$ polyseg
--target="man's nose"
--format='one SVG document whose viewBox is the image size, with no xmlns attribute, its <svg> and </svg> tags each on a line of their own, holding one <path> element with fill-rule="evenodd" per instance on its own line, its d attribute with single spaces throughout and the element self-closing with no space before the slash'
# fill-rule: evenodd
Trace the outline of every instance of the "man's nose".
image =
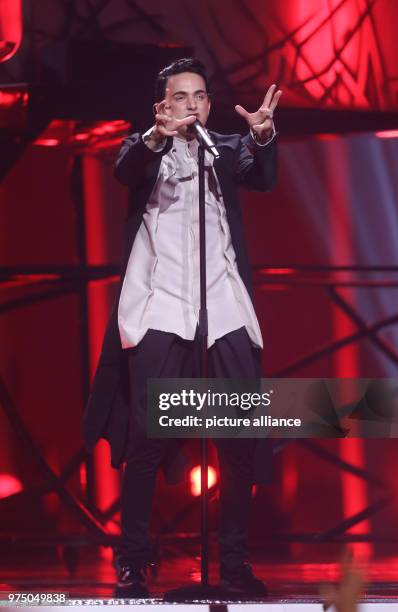
<svg viewBox="0 0 398 612">
<path fill-rule="evenodd" d="M 187 99 L 187 108 L 191 110 L 196 109 L 197 105 L 197 100 L 196 102 L 195 96 L 188 96 Z"/>
</svg>

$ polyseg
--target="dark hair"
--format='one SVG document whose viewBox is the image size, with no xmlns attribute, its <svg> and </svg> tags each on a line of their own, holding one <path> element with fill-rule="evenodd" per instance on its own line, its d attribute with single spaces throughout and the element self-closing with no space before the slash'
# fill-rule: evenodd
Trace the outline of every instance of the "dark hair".
<svg viewBox="0 0 398 612">
<path fill-rule="evenodd" d="M 165 96 L 167 80 L 170 76 L 186 72 L 194 73 L 199 75 L 204 79 L 207 93 L 209 88 L 208 78 L 204 64 L 199 60 L 192 58 L 181 58 L 162 69 L 158 74 L 155 85 L 155 97 L 156 101 L 162 100 Z"/>
</svg>

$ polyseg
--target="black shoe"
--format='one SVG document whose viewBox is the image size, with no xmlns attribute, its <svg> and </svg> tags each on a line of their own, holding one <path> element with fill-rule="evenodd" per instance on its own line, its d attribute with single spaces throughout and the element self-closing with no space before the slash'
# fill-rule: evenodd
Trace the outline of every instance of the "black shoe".
<svg viewBox="0 0 398 612">
<path fill-rule="evenodd" d="M 251 566 L 247 563 L 242 563 L 232 568 L 228 568 L 222 565 L 220 572 L 220 586 L 225 589 L 227 595 L 253 597 L 263 597 L 268 595 L 268 590 L 264 582 L 262 581 L 254 575 Z"/>
<path fill-rule="evenodd" d="M 146 574 L 148 566 L 147 564 L 140 564 L 134 563 L 127 558 L 122 557 L 116 560 L 115 566 L 117 571 L 117 585 L 114 594 L 116 598 L 145 598 L 149 597 L 149 592 L 146 585 Z"/>
</svg>

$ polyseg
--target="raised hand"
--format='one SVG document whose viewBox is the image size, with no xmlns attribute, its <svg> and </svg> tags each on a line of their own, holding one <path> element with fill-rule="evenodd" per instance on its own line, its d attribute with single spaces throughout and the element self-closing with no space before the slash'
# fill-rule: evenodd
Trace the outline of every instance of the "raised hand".
<svg viewBox="0 0 398 612">
<path fill-rule="evenodd" d="M 320 593 L 325 602 L 324 609 L 327 609 L 333 605 L 337 612 L 357 612 L 357 603 L 362 591 L 364 583 L 364 576 L 352 559 L 352 555 L 348 549 L 345 553 L 342 561 L 341 570 L 342 575 L 339 583 L 336 587 L 330 584 L 324 584 L 320 586 Z"/>
<path fill-rule="evenodd" d="M 173 116 L 171 110 L 171 99 L 170 90 L 166 87 L 166 95 L 165 99 L 155 105 L 156 115 L 155 113 L 156 127 L 156 131 L 160 137 L 176 136 L 181 128 L 194 122 L 198 118 L 194 115 L 190 115 L 184 118 L 180 119 Z"/>
<path fill-rule="evenodd" d="M 236 105 L 235 108 L 236 112 L 246 120 L 249 126 L 256 134 L 260 141 L 265 140 L 269 137 L 273 129 L 273 114 L 275 109 L 282 94 L 281 90 L 276 91 L 276 85 L 274 84 L 269 88 L 259 109 L 255 113 L 250 113 L 240 105 Z"/>
</svg>

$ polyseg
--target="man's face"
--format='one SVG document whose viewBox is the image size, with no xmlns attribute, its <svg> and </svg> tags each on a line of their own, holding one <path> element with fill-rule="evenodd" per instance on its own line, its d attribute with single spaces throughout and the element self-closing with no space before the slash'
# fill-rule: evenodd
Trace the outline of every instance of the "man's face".
<svg viewBox="0 0 398 612">
<path fill-rule="evenodd" d="M 204 79 L 199 74 L 188 72 L 184 72 L 168 78 L 166 86 L 169 90 L 170 114 L 176 118 L 181 119 L 194 114 L 204 126 L 205 125 L 209 115 L 211 104 L 207 93 Z M 182 126 L 179 131 L 183 137 L 187 135 L 187 126 Z"/>
</svg>

